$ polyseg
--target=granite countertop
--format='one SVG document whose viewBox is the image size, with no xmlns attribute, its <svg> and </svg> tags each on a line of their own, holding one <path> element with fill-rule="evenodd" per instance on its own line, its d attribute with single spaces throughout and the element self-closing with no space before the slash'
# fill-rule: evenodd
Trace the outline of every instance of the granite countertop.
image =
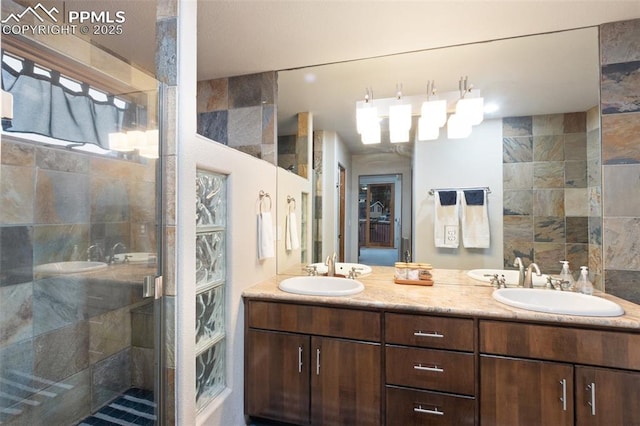
<svg viewBox="0 0 640 426">
<path fill-rule="evenodd" d="M 365 285 L 365 290 L 358 294 L 350 296 L 332 297 L 299 295 L 281 291 L 278 287 L 279 282 L 296 274 L 282 274 L 248 288 L 242 294 L 246 298 L 299 303 L 321 304 L 342 307 L 400 310 L 419 313 L 456 315 L 498 319 L 519 320 L 606 327 L 616 327 L 640 330 L 640 305 L 600 292 L 596 292 L 596 297 L 601 297 L 618 303 L 625 311 L 625 315 L 617 317 L 592 317 L 550 314 L 509 307 L 492 299 L 493 288 L 490 284 L 481 282 L 468 277 L 465 270 L 434 269 L 432 273 L 434 282 L 434 286 L 406 285 L 394 284 L 394 267 L 373 266 L 371 275 L 357 278 Z"/>
<path fill-rule="evenodd" d="M 157 266 L 155 264 L 139 263 L 117 263 L 108 265 L 104 268 L 85 272 L 80 272 L 61 274 L 36 273 L 37 279 L 65 277 L 67 279 L 74 278 L 89 281 L 107 281 L 114 284 L 142 285 L 143 277 L 147 275 L 156 275 Z"/>
</svg>

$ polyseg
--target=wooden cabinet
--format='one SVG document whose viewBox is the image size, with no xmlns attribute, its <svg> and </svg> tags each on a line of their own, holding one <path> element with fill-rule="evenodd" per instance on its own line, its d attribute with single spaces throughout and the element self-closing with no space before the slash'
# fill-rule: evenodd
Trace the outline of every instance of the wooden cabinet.
<svg viewBox="0 0 640 426">
<path fill-rule="evenodd" d="M 252 356 L 246 359 L 245 400 L 247 412 L 259 417 L 270 418 L 277 418 L 290 423 L 307 424 L 309 420 L 309 377 L 310 365 L 309 360 L 310 340 L 309 336 L 260 330 L 248 330 L 244 349 Z"/>
<path fill-rule="evenodd" d="M 481 424 L 500 426 L 504 425 L 537 426 L 545 424 L 557 426 L 573 425 L 573 366 L 569 364 L 489 356 L 482 355 L 480 362 L 480 402 Z"/>
<path fill-rule="evenodd" d="M 479 327 L 480 353 L 480 424 L 501 425 L 534 425 L 545 424 L 562 425 L 567 424 L 621 426 L 640 424 L 640 335 L 626 332 L 575 328 L 481 320 Z"/>
<path fill-rule="evenodd" d="M 247 416 L 301 425 L 462 425 L 517 426 L 540 425 L 615 426 L 640 425 L 640 332 L 566 324 L 518 322 L 479 317 L 469 318 L 360 309 L 330 305 L 307 305 L 247 298 L 245 314 L 245 412 Z"/>
<path fill-rule="evenodd" d="M 334 338 L 318 337 L 312 337 L 312 359 L 311 390 L 311 424 L 324 425 L 379 425 L 381 416 L 381 352 L 379 344 L 356 342 Z"/>
<path fill-rule="evenodd" d="M 247 303 L 247 323 L 245 359 L 245 410 L 247 415 L 298 424 L 339 425 L 379 425 L 381 421 L 381 377 L 380 314 L 375 312 L 253 301 Z"/>
<path fill-rule="evenodd" d="M 386 419 L 388 425 L 406 424 L 423 425 L 475 425 L 475 384 L 474 325 L 473 320 L 420 315 L 411 315 L 387 313 L 385 317 L 385 341 Z"/>
<path fill-rule="evenodd" d="M 640 425 L 640 373 L 602 368 L 578 366 L 576 370 L 576 419 L 578 425 Z"/>
</svg>

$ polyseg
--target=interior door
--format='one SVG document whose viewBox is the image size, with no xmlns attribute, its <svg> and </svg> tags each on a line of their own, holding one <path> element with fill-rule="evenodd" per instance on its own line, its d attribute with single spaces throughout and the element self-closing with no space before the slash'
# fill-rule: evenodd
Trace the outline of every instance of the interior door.
<svg viewBox="0 0 640 426">
<path fill-rule="evenodd" d="M 371 183 L 361 187 L 360 193 L 366 201 L 363 208 L 360 209 L 360 231 L 361 235 L 359 239 L 364 247 L 394 247 L 395 229 L 395 183 Z"/>
</svg>

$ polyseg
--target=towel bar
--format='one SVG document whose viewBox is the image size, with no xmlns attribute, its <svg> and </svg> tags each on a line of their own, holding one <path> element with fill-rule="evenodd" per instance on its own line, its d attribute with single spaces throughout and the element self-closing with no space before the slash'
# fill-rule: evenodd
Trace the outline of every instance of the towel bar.
<svg viewBox="0 0 640 426">
<path fill-rule="evenodd" d="M 428 194 L 432 196 L 434 195 L 436 191 L 447 191 L 462 190 L 460 191 L 469 190 L 484 190 L 488 194 L 492 193 L 489 187 L 466 187 L 464 188 L 441 188 L 429 189 Z"/>
<path fill-rule="evenodd" d="M 270 211 L 272 207 L 272 201 L 269 193 L 266 192 L 262 190 L 261 189 L 259 193 L 260 205 L 260 213 L 264 212 L 263 211 L 263 206 L 265 202 L 265 198 L 269 200 L 268 209 L 265 211 Z"/>
<path fill-rule="evenodd" d="M 289 195 L 287 195 L 287 201 L 290 211 L 293 203 L 293 207 L 295 211 L 296 204 L 296 202 L 295 198 Z"/>
</svg>

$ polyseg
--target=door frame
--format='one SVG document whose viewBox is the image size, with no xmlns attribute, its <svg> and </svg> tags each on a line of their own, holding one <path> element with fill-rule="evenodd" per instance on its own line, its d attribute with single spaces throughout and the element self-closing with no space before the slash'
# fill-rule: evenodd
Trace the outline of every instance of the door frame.
<svg viewBox="0 0 640 426">
<path fill-rule="evenodd" d="M 338 163 L 338 215 L 339 219 L 338 224 L 338 261 L 345 262 L 345 256 L 346 224 L 346 171 L 345 167 Z"/>
<path fill-rule="evenodd" d="M 403 209 L 403 177 L 402 173 L 386 173 L 388 174 L 373 175 L 367 174 L 358 176 L 357 187 L 357 196 L 356 201 L 360 203 L 360 189 L 362 185 L 385 183 L 394 183 L 394 214 L 395 220 L 392 226 L 394 235 L 392 248 L 397 248 L 398 252 L 398 259 L 400 259 L 400 252 L 402 248 L 402 241 Z M 360 254 L 360 247 L 365 247 L 360 242 L 359 223 L 360 219 L 359 204 L 356 204 L 356 213 L 355 217 L 356 221 L 356 241 L 358 244 L 358 257 Z"/>
</svg>

